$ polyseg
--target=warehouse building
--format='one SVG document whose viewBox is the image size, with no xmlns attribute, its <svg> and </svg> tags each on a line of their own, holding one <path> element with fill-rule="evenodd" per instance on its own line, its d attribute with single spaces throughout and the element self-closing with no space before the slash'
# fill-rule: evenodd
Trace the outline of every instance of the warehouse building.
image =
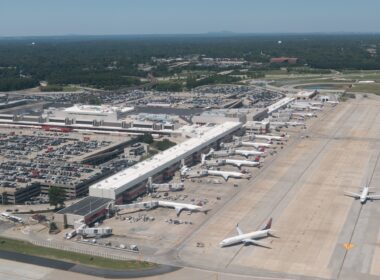
<svg viewBox="0 0 380 280">
<path fill-rule="evenodd" d="M 134 110 L 134 107 L 120 107 L 104 105 L 94 106 L 96 105 L 84 105 L 76 104 L 74 106 L 62 109 L 51 108 L 45 111 L 45 114 L 51 118 L 66 119 L 73 120 L 73 123 L 83 120 L 92 121 L 114 122 L 126 116 L 126 114 Z"/>
<path fill-rule="evenodd" d="M 186 164 L 199 160 L 201 153 L 218 144 L 227 138 L 231 137 L 233 133 L 241 129 L 242 124 L 238 122 L 226 122 L 226 123 L 210 127 L 207 131 L 203 132 L 192 138 L 156 155 L 149 159 L 139 163 L 89 187 L 89 192 L 90 196 L 107 198 L 112 199 L 119 203 L 132 200 L 146 191 L 146 182 L 150 176 L 154 182 L 158 182 L 168 177 L 172 176 L 179 167 L 182 160 Z"/>
<path fill-rule="evenodd" d="M 112 199 L 105 198 L 93 197 L 89 196 L 84 198 L 68 207 L 65 208 L 59 211 L 54 214 L 54 221 L 59 228 L 64 228 L 68 226 L 74 226 L 76 222 L 82 221 L 86 224 L 89 225 L 101 219 L 106 217 Z"/>
<path fill-rule="evenodd" d="M 227 122 L 238 122 L 245 123 L 248 121 L 254 121 L 261 120 L 268 116 L 267 112 L 269 111 L 265 108 L 239 108 L 237 109 L 222 109 L 216 110 L 206 111 L 201 114 L 197 116 L 192 117 L 192 122 L 198 124 L 202 125 L 211 123 L 212 124 L 221 124 Z"/>
</svg>

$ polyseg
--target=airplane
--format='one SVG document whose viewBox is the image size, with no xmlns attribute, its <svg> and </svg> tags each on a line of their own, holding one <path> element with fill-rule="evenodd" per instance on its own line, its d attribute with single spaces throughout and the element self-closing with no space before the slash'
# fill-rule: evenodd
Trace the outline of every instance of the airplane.
<svg viewBox="0 0 380 280">
<path fill-rule="evenodd" d="M 272 222 L 272 218 L 270 218 L 265 227 L 258 231 L 254 231 L 249 233 L 244 234 L 237 223 L 236 227 L 238 234 L 238 235 L 231 237 L 225 239 L 220 242 L 220 247 L 224 247 L 237 244 L 242 243 L 245 245 L 255 245 L 263 247 L 268 247 L 266 243 L 258 240 L 270 236 L 274 236 L 272 235 L 273 231 L 271 229 Z"/>
<path fill-rule="evenodd" d="M 272 145 L 268 143 L 251 142 L 241 141 L 243 142 L 240 142 L 242 146 L 250 146 L 255 148 L 258 149 L 263 147 L 264 148 L 270 148 Z"/>
<path fill-rule="evenodd" d="M 191 172 L 191 168 L 190 168 L 185 165 L 184 165 L 180 168 L 180 172 L 181 176 L 186 176 L 186 175 L 190 170 Z"/>
<path fill-rule="evenodd" d="M 246 174 L 239 172 L 227 171 L 213 170 L 209 170 L 205 169 L 203 170 L 195 171 L 184 174 L 184 176 L 190 177 L 202 177 L 210 175 L 213 176 L 220 176 L 224 178 L 226 182 L 230 178 L 239 178 L 250 179 L 251 175 L 250 174 Z"/>
<path fill-rule="evenodd" d="M 335 105 L 339 104 L 339 101 L 326 101 L 326 103 L 333 105 Z"/>
<path fill-rule="evenodd" d="M 293 127 L 300 126 L 305 126 L 305 123 L 301 122 L 293 122 L 289 121 L 291 122 L 270 122 L 271 125 L 279 127 L 286 126 L 284 127 L 293 126 Z"/>
<path fill-rule="evenodd" d="M 315 110 L 320 111 L 323 109 L 321 107 L 315 106 L 310 106 L 309 109 L 311 110 Z"/>
<path fill-rule="evenodd" d="M 201 206 L 190 204 L 180 203 L 168 201 L 158 201 L 158 206 L 165 207 L 174 208 L 176 212 L 177 216 L 179 216 L 181 212 L 185 210 L 191 212 L 189 213 L 196 212 L 202 212 L 206 214 L 212 209 L 205 209 Z"/>
<path fill-rule="evenodd" d="M 281 136 L 265 135 L 254 135 L 255 138 L 259 139 L 263 139 L 269 141 L 281 141 L 285 140 L 285 138 Z"/>
<path fill-rule="evenodd" d="M 254 160 L 256 161 L 245 160 L 229 159 L 227 159 L 225 160 L 226 164 L 230 164 L 235 166 L 239 168 L 239 169 L 243 166 L 255 167 L 260 166 L 260 157 L 258 157 Z"/>
<path fill-rule="evenodd" d="M 370 194 L 371 192 L 369 187 L 365 186 L 364 186 L 361 193 L 360 194 L 347 191 L 344 192 L 345 195 L 348 196 L 352 197 L 356 199 L 360 199 L 361 204 L 365 204 L 367 200 L 371 200 L 371 201 L 375 200 L 380 199 L 380 195 L 372 195 Z"/>
<path fill-rule="evenodd" d="M 191 212 L 202 212 L 206 214 L 212 209 L 205 209 L 201 206 L 196 205 L 192 204 L 180 203 L 169 201 L 165 201 L 151 200 L 153 201 L 142 202 L 130 204 L 120 205 L 116 205 L 113 207 L 117 210 L 125 209 L 138 208 L 145 210 L 150 210 L 154 208 L 161 207 L 175 208 L 177 216 L 179 216 L 181 212 L 185 210 Z"/>
<path fill-rule="evenodd" d="M 292 116 L 296 116 L 305 118 L 306 117 L 316 117 L 316 114 L 314 113 L 307 113 L 296 112 L 292 113 Z"/>
<path fill-rule="evenodd" d="M 255 161 L 247 160 L 229 159 L 225 159 L 210 161 L 208 161 L 204 158 L 206 158 L 206 155 L 202 154 L 202 159 L 201 163 L 202 165 L 217 166 L 227 165 L 228 164 L 233 165 L 239 168 L 239 170 L 242 166 L 246 166 L 253 167 L 260 166 L 260 156 L 256 157 Z"/>
<path fill-rule="evenodd" d="M 233 154 L 242 155 L 246 157 L 253 156 L 260 156 L 264 155 L 264 152 L 259 151 L 247 150 L 243 150 L 235 149 L 237 150 L 232 150 L 232 152 Z"/>
<path fill-rule="evenodd" d="M 222 176 L 225 180 L 226 181 L 230 178 L 237 178 L 250 179 L 251 177 L 251 175 L 250 174 L 246 174 L 238 172 L 228 171 L 211 170 L 207 170 L 207 175 L 220 176 Z"/>
</svg>

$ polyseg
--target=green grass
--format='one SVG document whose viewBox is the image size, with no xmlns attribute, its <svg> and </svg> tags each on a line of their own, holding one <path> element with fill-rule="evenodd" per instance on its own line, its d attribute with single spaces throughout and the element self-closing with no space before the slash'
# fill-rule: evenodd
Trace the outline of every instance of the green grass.
<svg viewBox="0 0 380 280">
<path fill-rule="evenodd" d="M 72 92 L 81 90 L 81 89 L 75 86 L 71 85 L 65 85 L 67 86 L 63 86 L 63 91 L 66 92 Z"/>
<path fill-rule="evenodd" d="M 350 89 L 347 91 L 351 92 L 355 92 L 372 93 L 378 95 L 380 95 L 380 84 L 359 84 L 355 85 Z"/>
<path fill-rule="evenodd" d="M 344 102 L 348 100 L 349 99 L 354 99 L 356 98 L 355 94 L 346 92 L 342 94 L 339 99 L 340 102 Z"/>
<path fill-rule="evenodd" d="M 71 262 L 80 264 L 102 268 L 110 269 L 123 270 L 137 270 L 153 268 L 158 265 L 152 263 L 132 260 L 128 261 L 117 260 L 113 260 L 101 257 L 93 256 L 74 252 L 66 251 L 34 245 L 29 242 L 0 237 L 0 250 L 13 252 L 36 256 L 59 260 Z"/>
</svg>

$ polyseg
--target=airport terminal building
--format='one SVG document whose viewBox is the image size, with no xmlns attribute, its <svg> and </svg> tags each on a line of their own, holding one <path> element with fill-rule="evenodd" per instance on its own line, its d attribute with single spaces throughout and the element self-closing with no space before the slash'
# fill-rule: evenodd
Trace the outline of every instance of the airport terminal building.
<svg viewBox="0 0 380 280">
<path fill-rule="evenodd" d="M 199 160 L 201 153 L 208 151 L 210 147 L 214 147 L 227 138 L 231 137 L 233 133 L 241 129 L 243 125 L 239 122 L 226 122 L 226 123 L 210 127 L 205 131 L 192 138 L 135 165 L 119 172 L 89 187 L 89 195 L 95 197 L 109 198 L 115 200 L 116 204 L 130 201 L 146 191 L 146 184 L 149 177 L 152 177 L 153 182 L 159 182 L 173 175 L 178 169 L 182 161 L 187 165 Z"/>
</svg>

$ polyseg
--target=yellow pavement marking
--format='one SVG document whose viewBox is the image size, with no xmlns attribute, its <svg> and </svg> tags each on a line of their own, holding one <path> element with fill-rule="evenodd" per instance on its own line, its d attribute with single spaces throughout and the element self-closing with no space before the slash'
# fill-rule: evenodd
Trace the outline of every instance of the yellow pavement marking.
<svg viewBox="0 0 380 280">
<path fill-rule="evenodd" d="M 346 243 L 343 245 L 346 250 L 349 250 L 353 248 L 355 246 L 351 243 Z"/>
</svg>

